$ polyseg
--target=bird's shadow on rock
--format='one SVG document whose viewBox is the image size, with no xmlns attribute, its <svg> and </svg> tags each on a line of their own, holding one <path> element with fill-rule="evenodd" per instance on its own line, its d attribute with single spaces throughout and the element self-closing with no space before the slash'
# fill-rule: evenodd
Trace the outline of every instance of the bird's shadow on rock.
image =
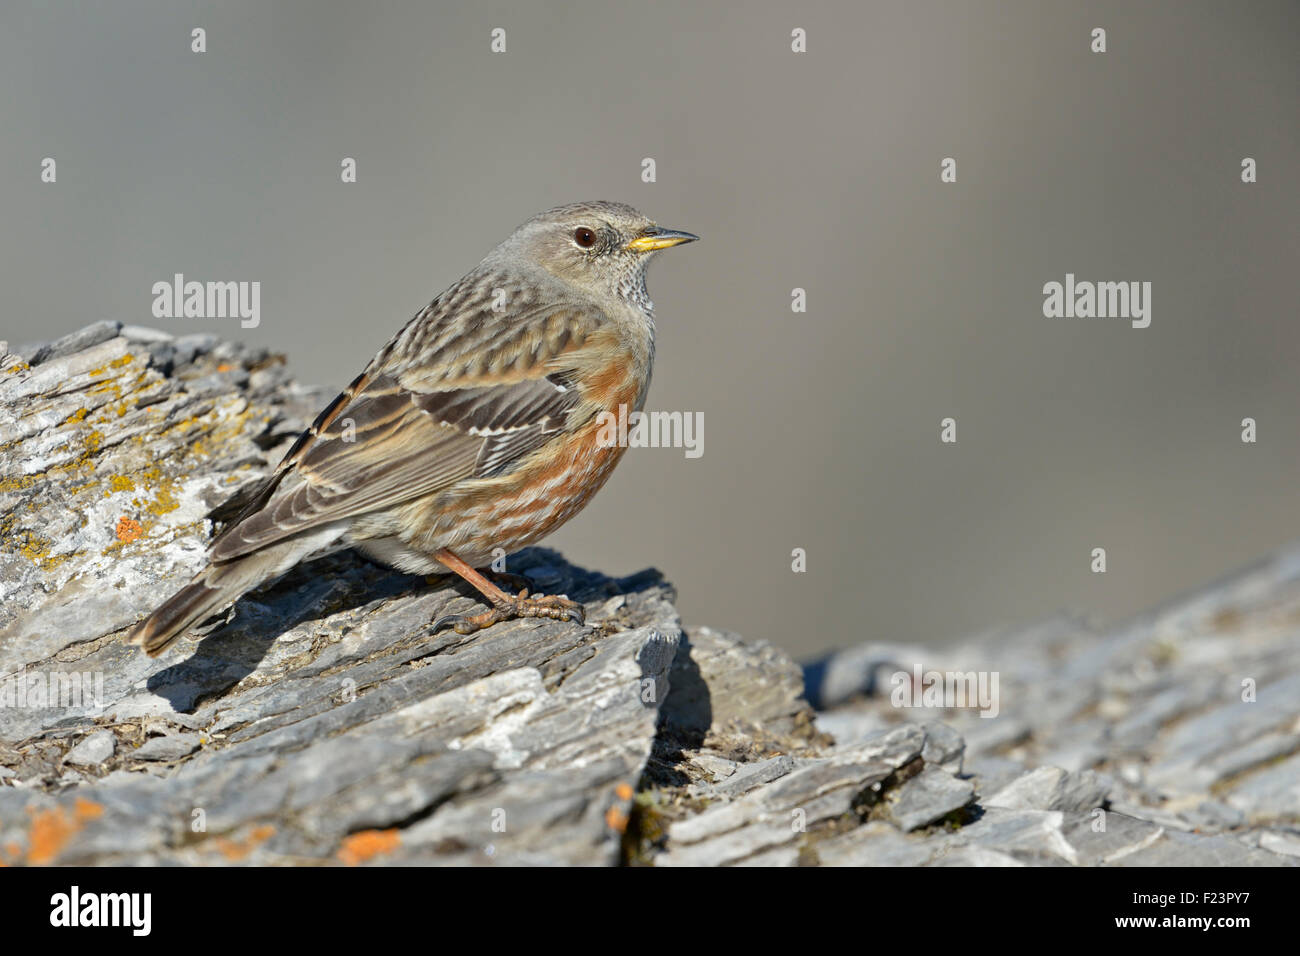
<svg viewBox="0 0 1300 956">
<path fill-rule="evenodd" d="M 220 695 L 256 670 L 282 635 L 294 627 L 427 587 L 423 578 L 383 568 L 350 550 L 295 567 L 277 580 L 244 594 L 231 606 L 190 631 L 201 638 L 195 647 L 183 640 L 166 653 L 183 653 L 192 647 L 192 655 L 148 677 L 148 690 L 168 700 L 176 712 L 190 712 L 207 699 Z"/>
<path fill-rule="evenodd" d="M 147 688 L 167 700 L 176 713 L 191 713 L 208 700 L 220 696 L 256 670 L 281 636 L 295 627 L 393 599 L 445 591 L 446 598 L 438 604 L 438 615 L 451 603 L 465 597 L 485 610 L 484 597 L 470 584 L 451 572 L 434 578 L 400 572 L 373 561 L 358 552 L 345 551 L 294 568 L 278 579 L 244 595 L 231 607 L 193 631 L 202 637 L 191 656 L 148 677 Z M 570 565 L 558 552 L 543 548 L 529 548 L 509 557 L 510 572 L 528 579 L 537 591 L 568 594 L 579 602 L 633 592 L 663 581 L 661 573 L 651 569 L 618 579 Z M 391 642 L 403 641 L 411 635 L 397 634 Z M 303 654 L 311 653 L 311 643 L 304 641 Z"/>
</svg>

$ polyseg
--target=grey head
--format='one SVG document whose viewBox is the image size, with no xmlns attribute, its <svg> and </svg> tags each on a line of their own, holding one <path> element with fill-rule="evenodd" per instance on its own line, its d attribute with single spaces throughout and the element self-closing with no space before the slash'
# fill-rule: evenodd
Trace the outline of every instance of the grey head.
<svg viewBox="0 0 1300 956">
<path fill-rule="evenodd" d="M 492 264 L 539 267 L 600 301 L 615 299 L 649 313 L 652 307 L 644 284 L 647 263 L 655 252 L 699 238 L 689 233 L 662 227 L 629 205 L 614 202 L 590 201 L 555 207 L 526 221 L 484 261 Z"/>
</svg>

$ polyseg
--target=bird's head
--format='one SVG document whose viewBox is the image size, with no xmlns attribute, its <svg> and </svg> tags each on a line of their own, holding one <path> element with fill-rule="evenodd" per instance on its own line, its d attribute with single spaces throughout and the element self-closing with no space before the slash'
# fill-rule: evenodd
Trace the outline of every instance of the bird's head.
<svg viewBox="0 0 1300 956">
<path fill-rule="evenodd" d="M 561 206 L 540 214 L 524 222 L 497 252 L 541 267 L 560 278 L 600 298 L 612 296 L 649 311 L 650 302 L 645 290 L 645 268 L 654 252 L 698 239 L 694 234 L 661 227 L 632 207 L 621 203 L 594 201 Z"/>
</svg>

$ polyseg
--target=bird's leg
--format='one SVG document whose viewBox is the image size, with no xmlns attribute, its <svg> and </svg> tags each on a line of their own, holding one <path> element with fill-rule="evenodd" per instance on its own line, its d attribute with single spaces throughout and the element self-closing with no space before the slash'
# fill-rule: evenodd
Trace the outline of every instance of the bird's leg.
<svg viewBox="0 0 1300 956">
<path fill-rule="evenodd" d="M 500 587 L 509 591 L 517 591 L 527 589 L 531 590 L 533 583 L 527 576 L 508 572 L 501 572 L 488 569 L 482 572 L 487 578 Z"/>
<path fill-rule="evenodd" d="M 448 624 L 459 634 L 468 635 L 496 623 L 516 618 L 541 617 L 585 623 L 585 613 L 582 605 L 562 595 L 552 596 L 541 595 L 530 597 L 526 588 L 517 595 L 512 595 L 498 587 L 451 551 L 445 548 L 435 552 L 435 557 L 452 571 L 471 584 L 487 598 L 492 607 L 487 611 L 474 616 L 446 615 L 434 622 L 434 634 Z"/>
<path fill-rule="evenodd" d="M 508 592 L 516 592 L 523 589 L 531 590 L 533 586 L 531 579 L 524 575 L 506 572 L 496 571 L 489 568 L 475 569 L 486 579 L 500 588 Z M 446 578 L 452 574 L 462 576 L 457 572 L 444 571 L 426 575 L 426 580 L 430 583 L 434 583 L 438 579 Z"/>
</svg>

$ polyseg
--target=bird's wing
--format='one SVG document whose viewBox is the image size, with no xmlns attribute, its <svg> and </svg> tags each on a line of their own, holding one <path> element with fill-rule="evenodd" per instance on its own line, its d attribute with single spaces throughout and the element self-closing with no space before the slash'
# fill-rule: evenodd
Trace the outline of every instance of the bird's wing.
<svg viewBox="0 0 1300 956">
<path fill-rule="evenodd" d="M 211 543 L 210 560 L 225 561 L 324 524 L 401 504 L 468 478 L 491 477 L 507 472 L 563 430 L 570 415 L 591 415 L 577 388 L 574 369 L 586 364 L 582 343 L 590 325 L 601 317 L 571 311 L 569 321 L 557 325 L 541 314 L 539 328 L 555 333 L 564 326 L 565 334 L 518 336 L 530 323 L 511 322 L 512 333 L 493 347 L 475 349 L 476 374 L 456 358 L 465 352 L 444 346 L 424 364 L 400 361 L 382 351 L 370 368 L 331 403 L 292 447 L 275 472 L 254 493 L 240 515 Z"/>
</svg>

